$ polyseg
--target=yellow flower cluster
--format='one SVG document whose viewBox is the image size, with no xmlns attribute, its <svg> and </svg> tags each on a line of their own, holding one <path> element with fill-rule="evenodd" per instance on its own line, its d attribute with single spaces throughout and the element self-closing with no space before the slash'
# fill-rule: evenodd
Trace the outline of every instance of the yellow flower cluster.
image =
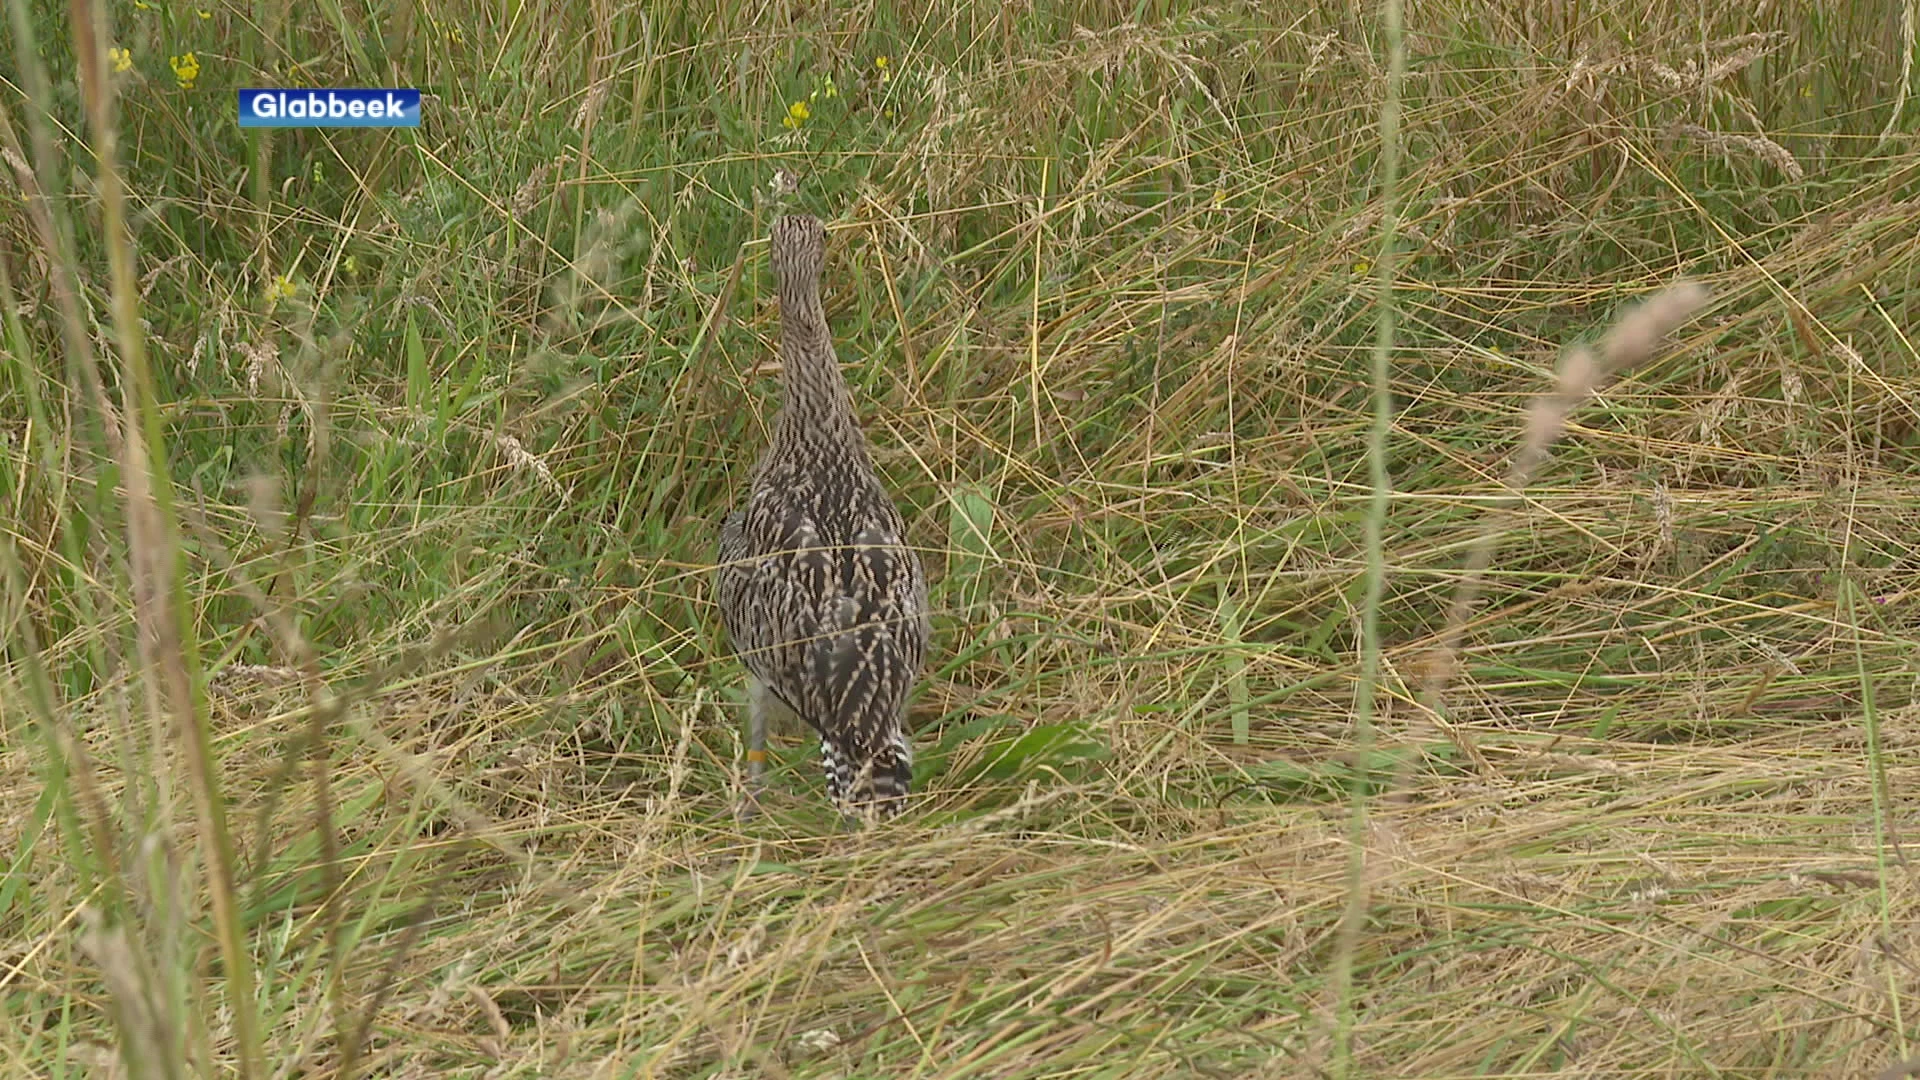
<svg viewBox="0 0 1920 1080">
<path fill-rule="evenodd" d="M 169 57 L 169 64 L 181 89 L 193 89 L 202 66 L 195 52 L 190 51 L 183 54 Z M 122 47 L 109 48 L 109 59 L 113 72 L 124 73 L 132 70 L 133 62 L 130 50 Z M 159 10 L 158 5 L 148 0 L 133 0 L 133 7 L 140 12 L 150 12 Z M 201 20 L 211 20 L 213 15 L 212 9 L 193 7 L 191 12 Z"/>
<path fill-rule="evenodd" d="M 271 311 L 280 301 L 291 298 L 297 292 L 297 287 L 287 275 L 281 274 L 268 284 L 264 297 L 267 309 Z"/>
<path fill-rule="evenodd" d="M 170 56 L 169 63 L 179 85 L 183 89 L 192 89 L 199 74 L 201 67 L 196 54 L 190 51 L 182 55 Z"/>
<path fill-rule="evenodd" d="M 833 99 L 839 96 L 838 85 L 829 73 L 809 94 L 805 100 L 790 102 L 782 118 L 782 125 L 789 130 L 799 130 L 812 118 L 812 105 L 822 99 Z M 884 55 L 876 57 L 873 65 L 879 82 L 884 83 L 890 81 L 892 75 L 890 58 Z"/>
</svg>

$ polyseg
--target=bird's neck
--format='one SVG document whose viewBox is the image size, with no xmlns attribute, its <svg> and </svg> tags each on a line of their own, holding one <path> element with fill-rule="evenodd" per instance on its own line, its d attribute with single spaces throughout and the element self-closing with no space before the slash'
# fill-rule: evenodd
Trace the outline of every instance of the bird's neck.
<svg viewBox="0 0 1920 1080">
<path fill-rule="evenodd" d="M 812 441 L 819 438 L 844 439 L 859 434 L 849 388 L 839 368 L 823 308 L 817 296 L 782 296 L 780 353 L 783 401 L 775 437 L 778 442 Z"/>
</svg>

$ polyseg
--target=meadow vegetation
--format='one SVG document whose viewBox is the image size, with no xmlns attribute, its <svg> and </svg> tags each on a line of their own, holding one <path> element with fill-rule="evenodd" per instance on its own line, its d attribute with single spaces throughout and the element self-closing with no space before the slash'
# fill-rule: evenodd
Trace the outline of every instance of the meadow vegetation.
<svg viewBox="0 0 1920 1080">
<path fill-rule="evenodd" d="M 1865 1076 L 1912 1059 L 1920 961 L 1911 792 L 1919 781 L 1920 189 L 1914 3 L 1412 0 L 1404 12 L 1405 78 L 1390 77 L 1391 24 L 1373 4 L 1054 0 L 832 6 L 729 0 L 620 4 L 9 0 L 0 65 L 0 629 L 0 1071 L 23 1076 L 749 1077 Z M 917 806 L 869 832 L 838 830 L 803 732 L 779 733 L 767 815 L 739 823 L 743 693 L 708 591 L 718 524 L 768 433 L 775 312 L 763 238 L 783 209 L 819 213 L 832 230 L 826 300 L 858 406 L 934 580 L 936 650 L 916 706 Z M 418 86 L 428 93 L 418 131 L 240 131 L 232 90 L 258 86 Z M 1667 339 L 1577 351 L 1651 295 L 1689 279 L 1711 298 L 1670 318 Z M 1391 319 L 1384 489 L 1369 468 L 1380 316 Z"/>
</svg>

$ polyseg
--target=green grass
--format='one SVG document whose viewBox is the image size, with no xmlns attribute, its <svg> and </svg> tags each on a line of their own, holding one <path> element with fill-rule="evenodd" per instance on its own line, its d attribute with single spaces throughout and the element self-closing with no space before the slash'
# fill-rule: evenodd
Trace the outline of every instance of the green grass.
<svg viewBox="0 0 1920 1080">
<path fill-rule="evenodd" d="M 1031 1077 L 1867 1075 L 1914 1056 L 1915 904 L 1904 844 L 1920 734 L 1920 365 L 1912 4 L 1417 4 L 1407 8 L 1391 218 L 1382 184 L 1389 22 L 1373 7 L 1054 3 L 941 6 L 195 4 L 10 1 L 0 65 L 0 602 L 0 1071 L 7 1075 Z M 829 310 L 865 423 L 933 575 L 938 644 L 916 707 L 917 808 L 873 833 L 836 832 L 807 738 L 780 733 L 768 817 L 737 824 L 742 693 L 707 591 L 717 528 L 769 430 L 775 315 L 763 240 L 774 215 L 798 207 L 830 223 Z M 245 85 L 419 86 L 431 94 L 419 131 L 240 132 L 230 91 Z M 1713 294 L 1655 353 L 1570 403 L 1547 443 L 1529 441 L 1529 416 L 1575 383 L 1561 357 L 1682 278 Z M 1376 327 L 1391 316 L 1383 487 L 1369 470 Z"/>
</svg>

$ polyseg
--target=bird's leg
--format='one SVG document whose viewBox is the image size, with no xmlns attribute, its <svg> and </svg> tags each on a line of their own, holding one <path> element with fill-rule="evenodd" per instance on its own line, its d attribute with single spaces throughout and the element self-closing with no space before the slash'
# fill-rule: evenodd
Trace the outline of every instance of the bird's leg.
<svg viewBox="0 0 1920 1080">
<path fill-rule="evenodd" d="M 763 788 L 767 752 L 766 747 L 769 714 L 774 704 L 772 696 L 763 683 L 749 674 L 748 679 L 749 712 L 746 756 L 747 766 L 745 797 L 740 816 L 745 819 L 755 816 L 759 810 L 759 795 Z"/>
</svg>

